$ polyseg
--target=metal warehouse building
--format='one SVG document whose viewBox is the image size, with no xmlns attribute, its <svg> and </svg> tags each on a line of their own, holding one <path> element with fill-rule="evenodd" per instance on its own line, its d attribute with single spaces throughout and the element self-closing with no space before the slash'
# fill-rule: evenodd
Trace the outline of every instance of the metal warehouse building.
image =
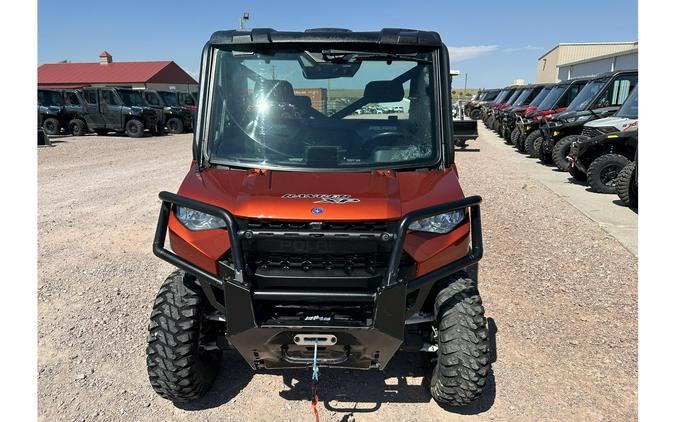
<svg viewBox="0 0 675 422">
<path fill-rule="evenodd" d="M 540 57 L 537 64 L 536 83 L 549 83 L 576 77 L 593 75 L 614 70 L 633 68 L 637 68 L 637 42 L 604 42 L 600 43 L 562 43 L 557 45 Z"/>
<path fill-rule="evenodd" d="M 198 82 L 173 61 L 113 62 L 112 56 L 104 50 L 99 57 L 99 62 L 79 63 L 66 63 L 44 64 L 38 67 L 38 88 L 79 88 L 87 86 L 113 86 L 142 89 L 143 88 L 161 90 L 198 91 Z"/>
</svg>

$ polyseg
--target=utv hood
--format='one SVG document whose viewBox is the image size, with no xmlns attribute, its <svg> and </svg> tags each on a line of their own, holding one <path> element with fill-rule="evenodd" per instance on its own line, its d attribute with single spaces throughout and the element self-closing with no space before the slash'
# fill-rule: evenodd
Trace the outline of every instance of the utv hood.
<svg viewBox="0 0 675 422">
<path fill-rule="evenodd" d="M 612 117 L 614 116 L 595 120 L 587 123 L 583 126 L 592 128 L 607 127 L 613 127 L 617 129 L 617 131 L 622 131 L 629 127 L 634 125 L 637 119 L 622 117 Z"/>
<path fill-rule="evenodd" d="M 177 193 L 187 197 L 226 209 L 238 217 L 289 220 L 353 221 L 374 220 L 394 220 L 411 211 L 437 204 L 459 199 L 463 196 L 454 167 L 440 171 L 408 171 L 404 172 L 386 171 L 354 172 L 309 172 L 262 170 L 230 170 L 211 168 L 196 172 L 194 165 Z"/>
</svg>

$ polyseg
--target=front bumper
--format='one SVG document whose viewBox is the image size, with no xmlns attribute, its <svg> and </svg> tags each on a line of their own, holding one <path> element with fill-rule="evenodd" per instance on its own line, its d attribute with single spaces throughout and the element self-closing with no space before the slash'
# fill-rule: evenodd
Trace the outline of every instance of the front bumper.
<svg viewBox="0 0 675 422">
<path fill-rule="evenodd" d="M 210 303 L 225 316 L 228 342 L 240 353 L 252 368 L 275 368 L 304 367 L 312 364 L 311 348 L 294 344 L 293 338 L 298 334 L 331 334 L 337 337 L 336 345 L 323 347 L 319 352 L 318 363 L 324 366 L 352 368 L 384 368 L 403 342 L 406 328 L 406 318 L 417 313 L 436 282 L 479 261 L 483 253 L 479 195 L 411 212 L 400 220 L 395 231 L 387 241 L 394 242 L 382 280 L 374 292 L 327 289 L 320 290 L 300 289 L 268 289 L 258 288 L 253 278 L 248 273 L 241 242 L 249 231 L 241 231 L 234 216 L 225 209 L 166 192 L 160 192 L 162 203 L 152 249 L 156 256 L 196 276 Z M 471 249 L 465 256 L 423 275 L 406 280 L 399 272 L 404 244 L 409 225 L 417 220 L 459 209 L 469 208 Z M 170 214 L 174 206 L 184 206 L 225 220 L 230 249 L 229 270 L 219 277 L 208 272 L 168 250 L 164 246 Z M 307 307 L 338 303 L 373 309 L 372 317 L 360 323 L 356 321 L 336 321 L 317 318 L 284 322 L 265 320 L 259 309 L 264 302 L 291 303 Z M 294 232 L 293 236 L 313 236 L 317 232 Z"/>
</svg>

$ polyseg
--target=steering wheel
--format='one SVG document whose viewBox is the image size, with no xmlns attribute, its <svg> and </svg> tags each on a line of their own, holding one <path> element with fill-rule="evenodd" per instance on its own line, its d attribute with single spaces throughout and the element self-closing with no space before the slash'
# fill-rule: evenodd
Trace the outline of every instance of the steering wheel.
<svg viewBox="0 0 675 422">
<path fill-rule="evenodd" d="M 387 142 L 387 140 L 399 140 L 403 139 L 410 138 L 410 135 L 404 133 L 399 131 L 386 131 L 377 134 L 373 136 L 368 139 L 361 145 L 360 150 L 360 155 L 363 159 L 369 157 L 375 147 L 380 146 L 392 146 L 398 144 L 398 142 Z"/>
</svg>

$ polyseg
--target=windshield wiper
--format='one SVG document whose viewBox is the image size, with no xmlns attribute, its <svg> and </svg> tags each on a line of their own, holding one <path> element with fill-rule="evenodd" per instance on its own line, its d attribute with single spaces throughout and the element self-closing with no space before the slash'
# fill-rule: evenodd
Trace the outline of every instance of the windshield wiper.
<svg viewBox="0 0 675 422">
<path fill-rule="evenodd" d="M 402 61 L 411 61 L 423 64 L 431 64 L 431 60 L 424 59 L 409 55 L 389 53 L 354 52 L 352 51 L 330 50 L 323 50 L 322 55 L 324 60 L 334 63 L 343 63 L 365 61 L 371 61 L 375 60 L 386 61 L 389 65 L 393 60 Z"/>
</svg>

